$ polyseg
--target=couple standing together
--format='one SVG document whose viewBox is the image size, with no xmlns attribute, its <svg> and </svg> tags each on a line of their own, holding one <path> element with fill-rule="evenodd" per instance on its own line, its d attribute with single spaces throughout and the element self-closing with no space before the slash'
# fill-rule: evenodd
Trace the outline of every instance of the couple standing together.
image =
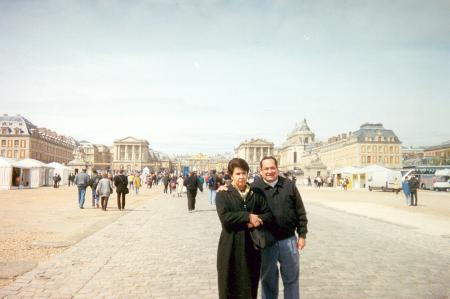
<svg viewBox="0 0 450 299">
<path fill-rule="evenodd" d="M 262 294 L 263 299 L 278 298 L 278 287 L 279 273 L 277 264 L 279 263 L 284 287 L 284 298 L 299 298 L 299 250 L 304 249 L 307 230 L 307 221 L 305 209 L 299 191 L 291 180 L 279 176 L 277 160 L 273 157 L 269 156 L 263 158 L 260 163 L 260 178 L 256 179 L 250 186 L 247 182 L 249 167 L 245 160 L 238 158 L 232 159 L 227 166 L 232 178 L 231 184 L 224 190 L 217 193 L 216 204 L 217 212 L 222 225 L 222 230 L 219 242 L 217 257 L 217 263 L 219 294 L 219 298 L 257 298 L 258 283 L 261 278 Z M 264 227 L 271 232 L 276 240 L 274 244 L 260 250 L 256 250 L 249 231 L 258 227 Z"/>
</svg>

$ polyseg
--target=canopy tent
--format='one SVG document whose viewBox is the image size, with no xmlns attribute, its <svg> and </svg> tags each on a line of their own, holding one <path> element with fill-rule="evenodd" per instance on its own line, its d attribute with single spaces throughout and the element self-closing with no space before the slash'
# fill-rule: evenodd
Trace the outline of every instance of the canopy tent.
<svg viewBox="0 0 450 299">
<path fill-rule="evenodd" d="M 40 161 L 28 158 L 18 161 L 16 165 L 29 171 L 22 171 L 22 177 L 21 182 L 22 180 L 24 186 L 33 188 L 48 185 L 50 184 L 49 180 L 48 180 L 50 169 L 47 165 Z"/>
<path fill-rule="evenodd" d="M 61 176 L 61 180 L 60 185 L 68 185 L 68 177 L 72 170 L 71 168 L 60 163 L 56 162 L 52 162 L 46 165 L 52 169 L 54 171 L 50 170 L 49 173 L 49 182 L 52 182 L 53 178 L 54 175 L 58 174 Z"/>
<path fill-rule="evenodd" d="M 18 163 L 14 160 L 8 158 L 0 157 L 0 189 L 10 189 L 14 186 L 19 186 L 20 184 L 20 177 L 21 169 L 16 164 Z"/>
<path fill-rule="evenodd" d="M 369 165 L 361 169 L 362 172 L 365 173 L 382 172 L 393 172 L 393 170 L 374 164 L 370 165 Z"/>
<path fill-rule="evenodd" d="M 347 166 L 349 167 L 345 167 L 337 169 L 332 172 L 334 174 L 357 174 L 361 173 L 361 169 L 353 166 Z"/>
</svg>

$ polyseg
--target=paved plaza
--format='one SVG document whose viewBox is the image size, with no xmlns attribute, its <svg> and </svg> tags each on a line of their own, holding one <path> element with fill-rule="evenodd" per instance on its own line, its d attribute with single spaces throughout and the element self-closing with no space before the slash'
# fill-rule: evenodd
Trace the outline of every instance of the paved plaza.
<svg viewBox="0 0 450 299">
<path fill-rule="evenodd" d="M 21 298 L 25 297 L 44 298 L 217 298 L 216 252 L 220 226 L 214 206 L 208 205 L 205 193 L 199 193 L 196 213 L 188 213 L 186 197 L 180 198 L 158 193 L 151 196 L 142 205 L 133 207 L 111 223 L 49 260 L 42 262 L 33 270 L 19 277 L 11 284 L 0 290 L 0 298 Z M 301 294 L 303 298 L 450 298 L 450 236 L 429 234 L 418 231 L 413 225 L 403 225 L 372 216 L 358 215 L 334 208 L 304 196 L 309 220 L 309 231 L 306 248 L 301 253 Z"/>
</svg>

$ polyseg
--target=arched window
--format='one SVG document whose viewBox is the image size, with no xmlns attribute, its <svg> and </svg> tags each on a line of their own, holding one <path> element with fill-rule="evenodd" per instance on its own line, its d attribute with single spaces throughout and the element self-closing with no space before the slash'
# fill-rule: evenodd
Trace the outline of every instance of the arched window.
<svg viewBox="0 0 450 299">
<path fill-rule="evenodd" d="M 304 142 L 306 144 L 309 142 L 308 137 L 305 137 Z"/>
<path fill-rule="evenodd" d="M 297 163 L 297 152 L 294 152 L 294 163 Z"/>
</svg>

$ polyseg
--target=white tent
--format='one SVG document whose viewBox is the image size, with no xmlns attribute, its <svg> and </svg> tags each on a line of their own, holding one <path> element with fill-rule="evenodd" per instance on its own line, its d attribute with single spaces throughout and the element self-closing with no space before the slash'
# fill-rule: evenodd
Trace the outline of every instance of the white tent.
<svg viewBox="0 0 450 299">
<path fill-rule="evenodd" d="M 335 174 L 357 174 L 361 173 L 361 169 L 356 167 L 350 166 L 348 167 L 346 167 L 334 170 L 332 173 Z"/>
<path fill-rule="evenodd" d="M 68 177 L 71 172 L 71 168 L 57 162 L 52 162 L 46 165 L 52 169 L 53 169 L 53 171 L 49 171 L 49 181 L 52 182 L 53 178 L 53 177 L 55 174 L 59 174 L 61 176 L 61 180 L 60 185 L 68 185 Z"/>
<path fill-rule="evenodd" d="M 13 185 L 13 173 L 15 169 L 19 169 L 16 166 L 16 161 L 8 158 L 0 157 L 0 189 L 10 189 Z M 20 169 L 19 171 L 19 181 L 20 179 Z"/>
<path fill-rule="evenodd" d="M 50 169 L 47 165 L 40 161 L 28 158 L 21 160 L 16 164 L 18 167 L 27 169 L 30 171 L 24 171 L 22 174 L 22 181 L 25 182 L 24 186 L 33 187 L 38 187 L 50 184 L 49 180 L 48 180 Z"/>
</svg>

